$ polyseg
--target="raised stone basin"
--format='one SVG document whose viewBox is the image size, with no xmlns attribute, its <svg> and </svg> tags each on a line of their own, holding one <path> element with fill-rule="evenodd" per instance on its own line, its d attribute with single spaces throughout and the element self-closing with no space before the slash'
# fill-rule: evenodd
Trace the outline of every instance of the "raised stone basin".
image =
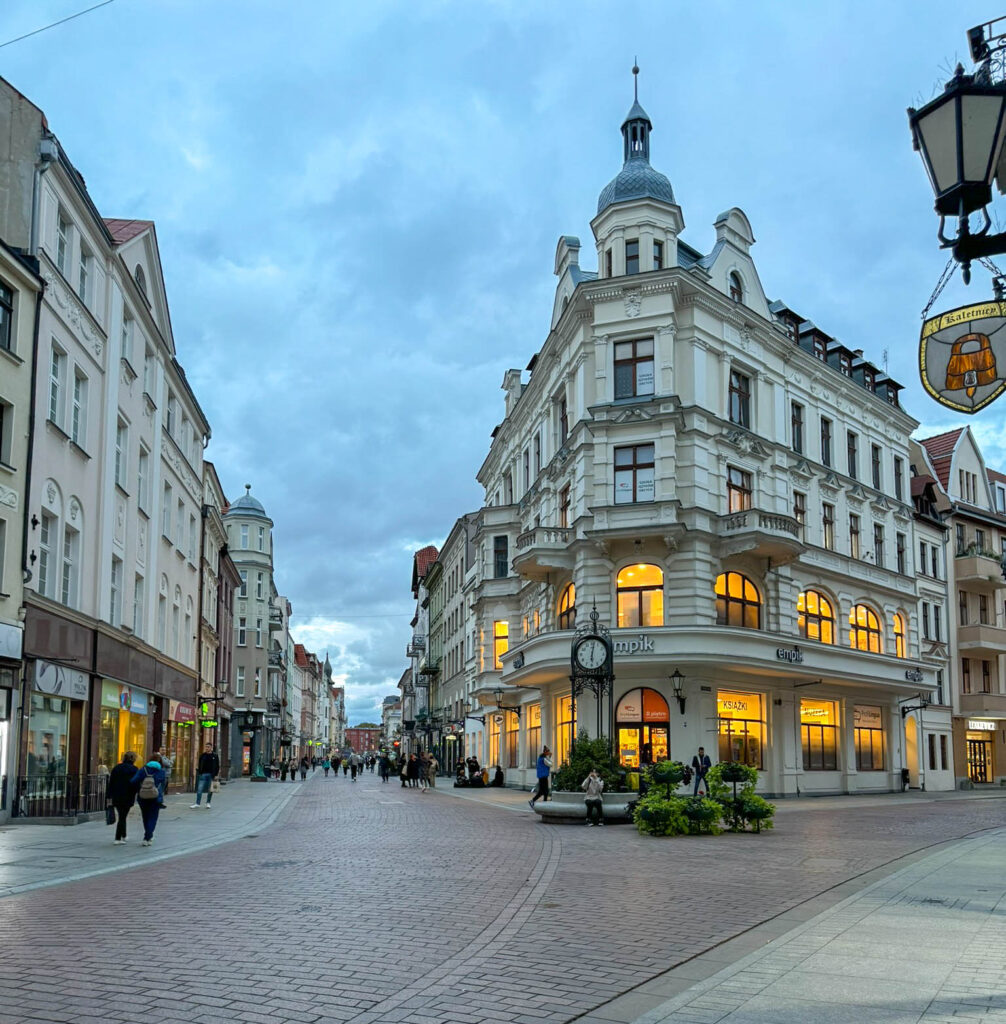
<svg viewBox="0 0 1006 1024">
<path fill-rule="evenodd" d="M 543 822 L 555 824 L 575 824 L 586 820 L 586 808 L 582 793 L 566 792 L 553 792 L 548 801 L 536 801 L 534 809 Z M 632 821 L 630 807 L 638 798 L 638 792 L 616 792 L 602 794 L 603 810 L 603 820 L 607 824 L 627 823 Z"/>
</svg>

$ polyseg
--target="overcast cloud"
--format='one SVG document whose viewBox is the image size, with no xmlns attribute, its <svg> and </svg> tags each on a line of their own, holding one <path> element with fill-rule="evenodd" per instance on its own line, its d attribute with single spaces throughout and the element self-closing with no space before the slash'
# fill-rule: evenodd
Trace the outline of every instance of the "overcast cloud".
<svg viewBox="0 0 1006 1024">
<path fill-rule="evenodd" d="M 593 268 L 590 221 L 599 191 L 621 166 L 620 124 L 632 101 L 632 58 L 641 64 L 640 98 L 654 122 L 651 163 L 669 176 L 686 219 L 685 240 L 708 252 L 717 213 L 736 205 L 747 212 L 759 242 L 753 253 L 765 289 L 882 366 L 907 387 L 902 400 L 927 434 L 971 422 L 993 467 L 1006 468 L 1006 433 L 1001 403 L 970 419 L 943 410 L 924 394 L 916 373 L 919 316 L 943 267 L 929 186 L 910 140 L 904 108 L 929 100 L 966 54 L 965 30 L 998 13 L 983 2 L 791 3 L 339 3 L 323 0 L 119 0 L 82 18 L 0 50 L 0 73 L 44 110 L 104 216 L 155 220 L 179 357 L 214 430 L 209 455 L 232 499 L 249 483 L 275 522 L 277 587 L 293 602 L 295 637 L 330 660 L 347 689 L 351 722 L 372 718 L 402 672 L 411 615 L 411 555 L 419 545 L 442 542 L 456 517 L 481 503 L 474 477 L 501 414 L 504 370 L 525 365 L 547 336 L 553 294 L 552 260 L 559 234 L 579 235 L 584 267 Z M 87 0 L 5 0 L 0 9 L 0 42 L 82 9 Z M 984 270 L 967 290 L 956 279 L 939 303 L 943 309 L 992 294 Z"/>
</svg>

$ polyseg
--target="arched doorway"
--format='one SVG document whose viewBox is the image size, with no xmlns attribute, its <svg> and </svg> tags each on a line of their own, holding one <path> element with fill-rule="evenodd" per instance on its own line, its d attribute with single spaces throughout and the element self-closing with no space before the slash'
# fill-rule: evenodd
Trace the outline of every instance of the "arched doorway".
<svg viewBox="0 0 1006 1024">
<path fill-rule="evenodd" d="M 905 746 L 906 766 L 909 772 L 909 787 L 918 789 L 920 784 L 919 767 L 919 756 L 918 727 L 914 716 L 908 716 L 905 721 Z"/>
<path fill-rule="evenodd" d="M 652 688 L 643 687 L 628 691 L 619 700 L 615 714 L 615 723 L 619 761 L 626 767 L 635 767 L 664 760 L 669 757 L 669 712 L 667 702 L 661 694 Z"/>
</svg>

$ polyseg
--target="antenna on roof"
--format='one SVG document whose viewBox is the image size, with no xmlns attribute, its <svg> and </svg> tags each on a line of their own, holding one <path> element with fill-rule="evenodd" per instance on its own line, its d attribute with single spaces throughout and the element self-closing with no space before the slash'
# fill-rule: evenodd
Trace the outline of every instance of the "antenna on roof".
<svg viewBox="0 0 1006 1024">
<path fill-rule="evenodd" d="M 634 100 L 638 102 L 638 75 L 640 70 L 638 66 L 638 58 L 634 58 L 634 65 L 632 69 L 632 72 L 634 76 Z"/>
<path fill-rule="evenodd" d="M 885 375 L 888 373 L 888 349 L 884 348 L 882 352 L 882 358 Z"/>
</svg>

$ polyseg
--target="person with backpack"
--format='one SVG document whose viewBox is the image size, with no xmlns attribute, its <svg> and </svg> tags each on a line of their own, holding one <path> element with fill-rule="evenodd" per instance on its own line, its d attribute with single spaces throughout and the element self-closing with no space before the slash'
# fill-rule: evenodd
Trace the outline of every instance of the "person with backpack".
<svg viewBox="0 0 1006 1024">
<path fill-rule="evenodd" d="M 135 802 L 136 794 L 132 781 L 136 774 L 136 752 L 128 751 L 122 755 L 122 762 L 114 767 L 108 775 L 106 794 L 106 802 L 113 807 L 117 815 L 114 845 L 123 845 L 126 841 L 126 819 Z"/>
<path fill-rule="evenodd" d="M 132 778 L 132 785 L 135 789 L 144 828 L 144 838 L 141 845 L 151 847 L 161 804 L 161 790 L 166 780 L 166 775 L 158 755 L 154 755 L 144 766 L 136 770 Z"/>
<path fill-rule="evenodd" d="M 202 794 L 205 792 L 207 796 L 207 809 L 210 809 L 213 792 L 213 783 L 220 771 L 220 762 L 212 744 L 207 743 L 199 759 L 197 767 L 197 777 L 196 802 L 190 807 L 195 808 L 200 806 Z"/>
</svg>

